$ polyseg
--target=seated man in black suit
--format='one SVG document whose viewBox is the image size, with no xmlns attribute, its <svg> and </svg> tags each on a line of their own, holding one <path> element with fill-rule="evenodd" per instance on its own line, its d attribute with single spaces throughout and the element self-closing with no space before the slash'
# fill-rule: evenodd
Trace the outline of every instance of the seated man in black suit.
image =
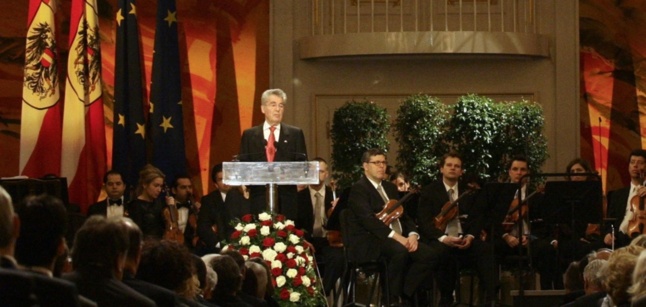
<svg viewBox="0 0 646 307">
<path fill-rule="evenodd" d="M 348 237 L 343 240 L 354 247 L 354 256 L 359 262 L 376 260 L 383 257 L 388 263 L 390 302 L 397 304 L 398 299 L 408 300 L 414 295 L 420 285 L 429 278 L 439 262 L 439 250 L 432 248 L 426 244 L 418 241 L 420 238 L 415 225 L 405 213 L 399 219 L 395 219 L 389 226 L 377 218 L 376 214 L 383 210 L 389 199 L 397 199 L 398 195 L 396 186 L 390 182 L 383 180 L 385 169 L 387 165 L 385 153 L 378 149 L 370 149 L 364 153 L 362 157 L 364 176 L 351 187 L 348 203 L 347 223 L 349 227 L 347 231 Z"/>
<path fill-rule="evenodd" d="M 240 152 L 238 156 L 239 161 L 258 162 L 270 162 L 307 161 L 307 151 L 303 132 L 300 128 L 282 123 L 283 115 L 287 97 L 284 91 L 280 89 L 265 90 L 261 97 L 261 110 L 266 119 L 262 125 L 255 126 L 244 131 L 241 139 Z M 278 212 L 293 220 L 297 219 L 296 186 L 292 185 L 281 185 L 277 187 L 278 199 Z M 257 214 L 267 209 L 266 186 L 252 186 L 250 189 L 251 213 Z"/>
<path fill-rule="evenodd" d="M 479 203 L 478 192 L 468 194 L 463 196 L 458 196 L 472 189 L 458 180 L 463 172 L 461 157 L 456 153 L 448 153 L 441 158 L 440 165 L 441 179 L 422 188 L 418 208 L 418 218 L 419 228 L 423 241 L 433 247 L 440 249 L 445 256 L 439 270 L 438 285 L 441 296 L 440 306 L 450 306 L 453 302 L 453 291 L 455 287 L 457 275 L 456 268 L 456 260 L 461 264 L 475 264 L 478 275 L 486 291 L 487 300 L 496 300 L 497 277 L 495 271 L 494 258 L 490 244 L 479 239 L 482 228 L 483 205 Z M 447 215 L 440 214 L 450 207 L 446 204 L 456 204 L 457 213 L 450 220 Z M 455 202 L 460 198 L 459 203 Z"/>
<path fill-rule="evenodd" d="M 141 258 L 143 238 L 143 234 L 137 225 L 133 221 L 128 218 L 117 218 L 117 223 L 118 221 L 127 233 L 129 238 L 129 247 L 126 260 L 124 265 L 123 282 L 136 291 L 153 300 L 159 307 L 164 306 L 183 306 L 174 292 L 154 284 L 136 278 L 136 274 L 138 269 Z"/>
<path fill-rule="evenodd" d="M 62 277 L 76 284 L 80 294 L 96 302 L 100 306 L 156 306 L 155 302 L 129 287 L 121 281 L 124 271 L 125 260 L 129 247 L 129 237 L 121 222 L 114 220 L 109 220 L 97 215 L 90 217 L 78 231 L 75 238 L 75 244 L 72 254 L 74 266 L 74 272 L 66 274 Z"/>
<path fill-rule="evenodd" d="M 88 210 L 88 216 L 95 215 L 101 215 L 108 218 L 115 216 L 124 217 L 124 206 L 127 200 L 125 198 L 124 193 L 126 189 L 126 185 L 123 180 L 121 173 L 115 170 L 111 170 L 106 173 L 103 178 L 104 188 L 107 194 L 107 198 L 90 206 Z"/>
<path fill-rule="evenodd" d="M 298 218 L 295 222 L 296 227 L 305 231 L 305 237 L 307 241 L 313 244 L 316 254 L 317 264 L 324 264 L 321 270 L 323 278 L 325 290 L 328 294 L 337 279 L 341 276 L 344 266 L 344 262 L 343 249 L 339 246 L 330 246 L 327 236 L 326 225 L 329 216 L 334 208 L 334 194 L 331 188 L 325 184 L 329 174 L 327 162 L 322 158 L 316 157 L 312 161 L 319 161 L 319 183 L 314 185 L 310 185 L 306 188 L 298 192 Z"/>
<path fill-rule="evenodd" d="M 175 177 L 171 187 L 171 191 L 174 198 L 178 213 L 177 222 L 180 229 L 184 236 L 184 243 L 191 251 L 195 251 L 199 246 L 198 242 L 199 238 L 197 234 L 197 220 L 201 204 L 195 201 L 193 193 L 193 186 L 191 178 L 185 174 L 175 175 Z M 169 210 L 165 208 L 164 210 Z"/>
<path fill-rule="evenodd" d="M 233 187 L 223 183 L 222 164 L 220 163 L 213 167 L 211 174 L 211 178 L 216 189 L 212 192 L 202 197 L 201 201 L 202 205 L 198 217 L 198 228 L 197 230 L 200 241 L 196 249 L 196 253 L 201 255 L 211 253 L 217 253 L 220 249 L 219 243 L 230 236 L 234 229 L 229 223 L 233 218 L 240 218 L 244 215 L 250 213 L 250 207 L 249 202 L 240 191 L 239 187 Z"/>
<path fill-rule="evenodd" d="M 21 228 L 20 218 L 14 214 L 11 198 L 4 189 L 0 186 L 0 266 L 3 270 L 0 274 L 0 302 L 5 305 L 13 301 L 20 304 L 15 306 L 29 306 L 37 304 L 41 306 L 93 306 L 91 301 L 83 299 L 81 305 L 76 287 L 72 283 L 52 277 L 52 270 L 55 256 L 60 245 L 64 246 L 65 212 L 64 206 L 61 201 L 50 196 L 32 197 L 26 200 L 29 208 L 23 211 L 26 222 L 25 229 L 26 233 L 20 248 L 22 254 L 27 245 L 26 238 L 34 239 L 32 230 L 40 225 L 33 225 L 33 221 L 41 217 L 53 220 L 46 226 L 52 226 L 56 229 L 51 236 L 42 234 L 44 246 L 31 246 L 34 257 L 29 259 L 29 263 L 35 264 L 33 269 L 23 267 L 19 265 L 14 257 L 14 253 Z M 52 210 L 53 217 L 43 213 L 42 207 L 28 205 L 33 203 L 42 204 L 34 199 L 47 199 L 47 208 Z M 8 281 L 12 282 L 9 287 L 4 287 Z"/>
</svg>

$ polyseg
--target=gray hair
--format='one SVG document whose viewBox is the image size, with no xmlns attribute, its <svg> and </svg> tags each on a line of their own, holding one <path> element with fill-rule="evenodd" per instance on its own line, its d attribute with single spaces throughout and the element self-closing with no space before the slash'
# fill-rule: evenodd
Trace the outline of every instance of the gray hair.
<svg viewBox="0 0 646 307">
<path fill-rule="evenodd" d="M 601 259 L 596 259 L 586 264 L 583 274 L 583 278 L 586 282 L 596 286 L 600 288 L 603 286 L 603 270 L 607 264 L 607 260 Z"/>
<path fill-rule="evenodd" d="M 287 96 L 285 92 L 281 89 L 269 89 L 265 91 L 264 91 L 262 95 L 261 96 L 261 103 L 262 105 L 266 105 L 268 101 L 270 96 L 273 95 L 281 98 L 284 105 L 287 101 Z"/>
<path fill-rule="evenodd" d="M 11 196 L 9 194 L 1 185 L 0 188 L 0 248 L 8 247 L 12 241 L 14 235 L 13 231 L 13 227 L 14 213 Z"/>
</svg>

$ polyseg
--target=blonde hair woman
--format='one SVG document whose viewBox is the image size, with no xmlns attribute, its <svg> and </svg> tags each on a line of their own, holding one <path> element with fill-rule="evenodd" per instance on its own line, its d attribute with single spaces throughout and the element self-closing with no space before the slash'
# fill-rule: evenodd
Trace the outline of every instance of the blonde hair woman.
<svg viewBox="0 0 646 307">
<path fill-rule="evenodd" d="M 165 206 L 163 202 L 158 198 L 165 186 L 164 181 L 165 175 L 157 168 L 148 164 L 139 173 L 140 177 L 136 189 L 137 197 L 127 205 L 127 215 L 139 226 L 143 233 L 145 238 L 150 238 L 161 239 L 165 228 L 164 220 L 162 216 L 162 211 Z"/>
</svg>

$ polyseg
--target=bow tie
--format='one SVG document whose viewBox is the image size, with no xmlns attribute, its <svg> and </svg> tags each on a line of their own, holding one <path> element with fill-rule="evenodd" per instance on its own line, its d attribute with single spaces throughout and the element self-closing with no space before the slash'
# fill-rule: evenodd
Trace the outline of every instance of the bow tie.
<svg viewBox="0 0 646 307">
<path fill-rule="evenodd" d="M 182 203 L 176 202 L 176 205 L 177 209 L 184 208 L 190 209 L 191 207 L 191 202 L 190 202 L 186 201 L 188 202 Z"/>
<path fill-rule="evenodd" d="M 110 206 L 114 205 L 121 206 L 122 204 L 122 199 L 113 200 L 109 199 L 108 201 L 108 205 Z"/>
</svg>

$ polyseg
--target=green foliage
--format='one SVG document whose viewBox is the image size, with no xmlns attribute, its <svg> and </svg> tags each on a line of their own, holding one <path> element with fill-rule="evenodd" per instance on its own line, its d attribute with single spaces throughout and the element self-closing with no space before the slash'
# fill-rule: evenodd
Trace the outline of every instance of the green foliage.
<svg viewBox="0 0 646 307">
<path fill-rule="evenodd" d="M 333 147 L 332 150 L 332 165 L 334 172 L 333 176 L 337 181 L 337 185 L 341 188 L 349 187 L 360 178 L 363 173 L 361 161 L 362 154 L 367 150 L 373 148 L 378 148 L 387 151 L 389 143 L 386 137 L 390 128 L 389 117 L 385 108 L 379 107 L 369 100 L 357 101 L 351 100 L 335 111 L 331 130 Z"/>
<path fill-rule="evenodd" d="M 447 134 L 447 140 L 451 145 L 450 149 L 456 151 L 462 155 L 465 173 L 476 174 L 481 178 L 486 180 L 497 177 L 494 166 L 498 164 L 496 149 L 499 145 L 498 142 L 503 128 L 498 107 L 491 99 L 486 97 L 470 94 L 459 98 L 457 102 L 453 107 L 453 113 Z"/>
<path fill-rule="evenodd" d="M 449 122 L 449 116 L 448 107 L 436 98 L 421 94 L 408 97 L 402 104 L 397 112 L 397 116 L 394 126 L 396 139 L 399 144 L 398 161 L 398 169 L 408 175 L 413 185 L 425 185 L 432 182 L 438 172 L 438 160 L 444 152 L 446 148 L 443 138 Z"/>
</svg>

